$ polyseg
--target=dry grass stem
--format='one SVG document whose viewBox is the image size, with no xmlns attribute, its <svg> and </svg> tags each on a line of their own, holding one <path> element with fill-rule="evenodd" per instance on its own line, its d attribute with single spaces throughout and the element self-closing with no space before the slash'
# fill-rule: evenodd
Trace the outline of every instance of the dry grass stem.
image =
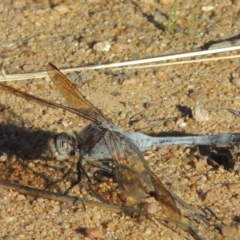
<svg viewBox="0 0 240 240">
<path fill-rule="evenodd" d="M 157 67 L 172 65 L 186 64 L 190 63 L 194 63 L 206 61 L 212 61 L 228 59 L 239 58 L 240 55 L 225 56 L 213 58 L 200 59 L 184 61 L 164 63 L 162 64 L 150 64 L 148 63 L 158 62 L 183 58 L 189 57 L 193 57 L 224 52 L 232 51 L 236 50 L 240 50 L 240 46 L 234 46 L 230 47 L 215 49 L 211 49 L 202 51 L 186 53 L 170 55 L 146 59 L 142 59 L 138 60 L 106 64 L 80 67 L 65 69 L 60 69 L 63 74 L 77 71 L 92 70 L 110 68 L 117 68 L 114 70 L 118 70 L 123 67 L 130 69 L 144 68 Z M 35 79 L 44 78 L 48 76 L 46 71 L 38 72 L 34 73 L 20 74 L 6 74 L 4 70 L 4 64 L 2 64 L 1 70 L 2 76 L 0 76 L 0 81 L 4 82 L 9 81 L 17 81 L 31 79 Z M 139 64 L 143 64 L 145 65 L 137 66 L 133 67 L 132 65 L 137 65 Z"/>
</svg>

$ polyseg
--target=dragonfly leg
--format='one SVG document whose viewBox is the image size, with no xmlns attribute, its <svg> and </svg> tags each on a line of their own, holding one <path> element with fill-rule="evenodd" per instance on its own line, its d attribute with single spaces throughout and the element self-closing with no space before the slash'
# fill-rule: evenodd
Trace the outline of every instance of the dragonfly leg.
<svg viewBox="0 0 240 240">
<path fill-rule="evenodd" d="M 64 179 L 71 173 L 72 169 L 70 168 L 63 176 L 62 178 L 47 184 L 46 187 L 46 188 L 50 188 L 56 184 L 60 182 Z"/>
<path fill-rule="evenodd" d="M 109 174 L 114 174 L 114 172 L 113 168 L 103 164 L 101 164 L 103 161 L 102 159 L 101 162 L 101 163 L 96 162 L 96 161 L 89 163 L 91 165 L 97 168 L 98 168 L 103 171 Z M 108 162 L 112 160 L 103 160 L 105 161 L 103 162 L 107 161 Z"/>
<path fill-rule="evenodd" d="M 106 203 L 110 204 L 110 201 L 107 200 L 102 197 L 98 192 L 94 190 L 92 186 L 92 182 L 82 163 L 82 161 L 79 161 L 78 166 L 78 171 L 79 179 L 79 183 L 81 180 L 81 176 L 83 176 L 83 175 L 87 178 L 88 182 L 88 186 L 87 186 L 89 191 L 94 197 L 103 202 Z M 102 166 L 103 168 L 103 165 L 99 164 L 90 163 L 90 165 L 92 165 L 96 167 L 99 167 L 101 169 Z M 113 170 L 109 169 L 111 168 L 104 167 L 106 168 L 102 169 L 108 172 L 113 173 Z"/>
<path fill-rule="evenodd" d="M 73 187 L 81 182 L 83 173 L 85 175 L 87 174 L 83 172 L 83 168 L 80 159 L 77 163 L 77 174 L 78 178 L 77 176 L 77 181 L 74 181 L 71 185 L 64 193 L 65 194 L 69 193 L 69 192 Z"/>
</svg>

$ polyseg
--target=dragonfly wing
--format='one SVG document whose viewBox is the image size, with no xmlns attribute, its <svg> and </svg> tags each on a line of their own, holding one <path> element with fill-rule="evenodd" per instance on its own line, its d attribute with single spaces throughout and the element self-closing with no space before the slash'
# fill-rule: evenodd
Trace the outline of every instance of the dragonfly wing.
<svg viewBox="0 0 240 240">
<path fill-rule="evenodd" d="M 178 209 L 174 200 L 169 192 L 162 183 L 156 175 L 156 174 L 151 171 L 151 178 L 154 188 L 156 196 L 158 201 L 162 203 L 162 207 L 164 212 L 166 216 L 170 217 L 174 217 L 175 220 L 180 219 L 181 213 L 180 215 L 180 210 Z"/>
<path fill-rule="evenodd" d="M 76 109 L 72 108 L 59 104 L 39 98 L 27 93 L 21 91 L 14 88 L 10 86 L 5 85 L 0 83 L 0 89 L 8 93 L 13 94 L 17 96 L 36 103 L 42 105 L 52 108 L 59 108 L 67 111 L 77 115 L 81 117 L 85 118 L 91 121 L 98 121 L 97 115 L 93 113 L 93 112 L 86 109 Z"/>
<path fill-rule="evenodd" d="M 68 107 L 62 105 L 49 101 L 39 98 L 27 93 L 21 91 L 14 88 L 10 86 L 5 85 L 0 83 L 0 89 L 8 93 L 13 94 L 19 97 L 26 99 L 30 101 L 33 101 L 39 104 L 44 105 L 48 107 L 55 108 L 60 108 L 66 110 L 68 110 Z"/>
<path fill-rule="evenodd" d="M 63 96 L 66 100 L 69 106 L 74 109 L 83 111 L 86 115 L 90 116 L 97 121 L 105 123 L 111 123 L 111 121 L 104 116 L 102 112 L 86 99 L 83 96 L 78 90 L 67 78 L 67 77 L 62 74 L 53 64 L 49 63 L 47 66 L 47 71 L 50 78 L 53 83 L 58 90 Z"/>
<path fill-rule="evenodd" d="M 110 131 L 106 129 L 104 136 L 105 143 L 112 157 L 115 167 L 115 173 L 116 179 L 118 183 L 129 195 L 137 200 L 142 200 L 153 188 L 150 175 L 148 166 L 143 156 L 136 146 L 125 136 L 119 132 Z"/>
</svg>

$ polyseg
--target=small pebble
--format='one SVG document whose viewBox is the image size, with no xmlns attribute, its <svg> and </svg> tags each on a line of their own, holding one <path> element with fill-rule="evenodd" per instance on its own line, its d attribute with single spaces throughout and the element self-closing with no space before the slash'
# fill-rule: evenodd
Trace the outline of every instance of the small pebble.
<svg viewBox="0 0 240 240">
<path fill-rule="evenodd" d="M 96 228 L 88 228 L 87 230 L 86 228 L 85 236 L 90 238 L 92 239 L 97 238 L 101 238 L 103 235 L 102 231 L 100 230 L 102 229 Z"/>
<path fill-rule="evenodd" d="M 178 77 L 177 77 L 173 79 L 173 83 L 177 85 L 183 84 L 182 83 L 182 79 Z"/>
<path fill-rule="evenodd" d="M 100 42 L 96 43 L 93 47 L 94 50 L 101 52 L 108 52 L 110 50 L 111 46 L 110 42 L 108 41 L 103 41 L 105 42 Z"/>
<path fill-rule="evenodd" d="M 238 232 L 236 228 L 234 227 L 227 226 L 223 226 L 221 230 L 221 231 L 223 235 L 229 237 L 227 238 L 231 237 L 235 237 L 237 233 Z M 235 239 L 237 238 L 233 238 Z"/>
<path fill-rule="evenodd" d="M 16 200 L 21 201 L 22 201 L 26 200 L 26 196 L 22 194 L 18 194 L 16 198 Z"/>
<path fill-rule="evenodd" d="M 57 5 L 54 9 L 60 13 L 61 14 L 65 14 L 70 11 L 69 10 L 69 9 L 67 5 L 63 4 L 59 5 Z"/>
<path fill-rule="evenodd" d="M 146 235 L 150 235 L 152 232 L 151 228 L 150 227 L 146 227 L 144 231 L 144 232 Z"/>
<path fill-rule="evenodd" d="M 210 119 L 210 115 L 208 111 L 205 109 L 199 106 L 196 106 L 192 108 L 192 113 L 193 117 L 197 122 L 201 122 L 208 121 Z"/>
<path fill-rule="evenodd" d="M 32 231 L 33 229 L 33 225 L 31 224 L 29 225 L 28 225 L 25 227 L 26 231 Z"/>
<path fill-rule="evenodd" d="M 207 6 L 202 6 L 201 10 L 202 8 L 202 11 L 207 12 L 211 11 L 215 9 L 215 7 L 211 5 Z"/>
<path fill-rule="evenodd" d="M 180 129 L 181 128 L 185 128 L 187 126 L 186 122 L 182 122 L 180 123 L 179 124 Z"/>
<path fill-rule="evenodd" d="M 240 78 L 239 77 L 236 77 L 232 78 L 231 82 L 235 85 L 238 86 L 240 86 Z"/>
<path fill-rule="evenodd" d="M 0 162 L 5 162 L 7 159 L 7 154 L 5 153 L 1 153 L 0 158 Z"/>
<path fill-rule="evenodd" d="M 147 202 L 143 204 L 143 209 L 147 211 L 148 213 L 152 214 L 156 214 L 158 208 L 158 204 L 156 203 L 152 203 L 154 202 L 150 203 Z"/>
<path fill-rule="evenodd" d="M 180 128 L 184 128 L 188 125 L 187 124 L 184 120 L 183 118 L 179 118 L 176 123 L 176 125 L 180 127 Z"/>
<path fill-rule="evenodd" d="M 161 23 L 166 21 L 167 20 L 166 16 L 164 16 L 161 12 L 157 11 L 156 11 L 154 15 L 154 21 Z"/>
<path fill-rule="evenodd" d="M 233 193 L 239 193 L 240 191 L 240 183 L 230 183 L 232 184 L 228 184 L 228 186 L 229 190 Z"/>
<path fill-rule="evenodd" d="M 221 189 L 219 188 L 213 188 L 209 190 L 208 190 L 205 196 L 205 200 L 208 204 L 212 204 L 217 202 L 219 201 L 219 197 L 221 194 Z"/>
<path fill-rule="evenodd" d="M 124 79 L 123 84 L 124 85 L 130 85 L 131 84 L 132 85 L 137 84 L 138 80 L 137 78 L 131 77 L 132 78 L 128 78 Z"/>
</svg>

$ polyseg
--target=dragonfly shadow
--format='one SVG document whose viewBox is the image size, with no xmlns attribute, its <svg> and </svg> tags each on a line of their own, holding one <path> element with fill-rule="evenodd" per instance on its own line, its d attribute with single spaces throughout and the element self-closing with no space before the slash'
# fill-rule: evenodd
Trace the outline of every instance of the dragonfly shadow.
<svg viewBox="0 0 240 240">
<path fill-rule="evenodd" d="M 0 143 L 0 166 L 1 180 L 7 180 L 30 186 L 37 187 L 34 182 L 34 179 L 37 179 L 40 188 L 45 188 L 63 177 L 69 169 L 70 167 L 66 165 L 67 161 L 63 163 L 55 160 L 50 151 L 48 145 L 49 139 L 55 136 L 56 132 L 46 131 L 39 129 L 32 130 L 12 124 L 6 124 L 0 123 L 0 134 L 1 138 Z"/>
<path fill-rule="evenodd" d="M 55 135 L 55 133 L 48 131 L 44 131 L 40 129 L 32 130 L 27 129 L 13 124 L 6 124 L 0 123 L 0 134 L 1 138 L 0 145 L 0 152 L 2 156 L 4 152 L 7 154 L 7 158 L 12 158 L 15 154 L 16 158 L 20 158 L 24 160 L 30 160 L 40 158 L 47 160 L 48 158 L 40 155 L 46 150 L 46 145 L 49 139 Z"/>
<path fill-rule="evenodd" d="M 227 147 L 216 147 L 204 146 L 200 145 L 202 146 L 198 146 L 200 154 L 208 157 L 208 164 L 213 166 L 213 167 L 217 168 L 220 166 L 218 165 L 223 165 L 226 170 L 230 170 L 234 168 L 234 164 L 235 164 L 233 153 L 231 152 L 231 148 Z"/>
</svg>

